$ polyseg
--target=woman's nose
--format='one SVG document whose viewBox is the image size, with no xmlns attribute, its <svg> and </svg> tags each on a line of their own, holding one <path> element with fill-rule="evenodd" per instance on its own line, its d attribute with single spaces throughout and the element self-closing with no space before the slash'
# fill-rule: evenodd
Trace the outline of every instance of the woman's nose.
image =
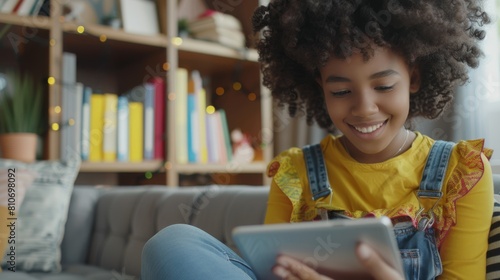
<svg viewBox="0 0 500 280">
<path fill-rule="evenodd" d="M 351 111 L 352 115 L 359 117 L 364 117 L 372 115 L 378 112 L 378 108 L 376 98 L 372 93 L 364 92 L 366 93 L 363 93 L 357 94 L 357 97 L 353 99 L 353 102 Z"/>
</svg>

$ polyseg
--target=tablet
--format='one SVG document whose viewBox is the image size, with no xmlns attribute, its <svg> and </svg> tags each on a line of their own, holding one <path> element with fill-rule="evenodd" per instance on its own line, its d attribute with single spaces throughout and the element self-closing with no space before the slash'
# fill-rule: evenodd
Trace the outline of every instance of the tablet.
<svg viewBox="0 0 500 280">
<path fill-rule="evenodd" d="M 346 279 L 371 279 L 355 255 L 355 248 L 359 242 L 363 241 L 374 248 L 387 263 L 404 275 L 398 247 L 392 227 L 391 219 L 384 217 L 380 218 L 344 219 L 284 224 L 237 226 L 232 233 L 233 239 L 241 255 L 253 269 L 259 279 L 278 279 L 272 272 L 276 257 L 280 254 L 288 255 L 309 265 L 319 272 L 337 280 Z"/>
</svg>

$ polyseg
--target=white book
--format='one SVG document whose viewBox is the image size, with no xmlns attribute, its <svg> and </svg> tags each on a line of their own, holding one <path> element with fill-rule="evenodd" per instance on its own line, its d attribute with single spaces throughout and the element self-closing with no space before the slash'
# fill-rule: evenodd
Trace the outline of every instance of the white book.
<svg viewBox="0 0 500 280">
<path fill-rule="evenodd" d="M 36 0 L 23 0 L 23 1 L 17 11 L 17 14 L 23 16 L 30 15 L 30 13 L 32 9 L 35 4 Z"/>
<path fill-rule="evenodd" d="M 90 144 L 89 140 L 90 134 L 90 98 L 92 94 L 92 88 L 85 86 L 84 88 L 82 100 L 81 119 L 81 135 L 80 133 L 81 142 L 80 146 L 81 152 L 81 159 L 86 162 L 89 158 Z"/>
<path fill-rule="evenodd" d="M 74 120 L 74 125 L 72 129 L 72 133 L 70 136 L 70 142 L 72 147 L 74 147 L 74 152 L 72 155 L 73 157 L 78 158 L 81 156 L 81 142 L 82 120 L 82 114 L 83 100 L 84 86 L 81 82 L 77 82 L 75 88 L 75 92 L 74 111 L 71 115 Z"/>
<path fill-rule="evenodd" d="M 219 28 L 223 28 L 235 30 L 242 30 L 241 22 L 235 17 L 231 15 L 219 12 L 214 12 L 213 14 L 199 18 L 189 22 L 188 24 L 190 31 L 195 32 L 208 29 Z"/>
<path fill-rule="evenodd" d="M 128 100 L 126 96 L 118 96 L 117 123 L 117 160 L 123 162 L 129 161 L 129 157 L 128 153 L 129 149 L 129 111 Z"/>
<path fill-rule="evenodd" d="M 207 130 L 206 134 L 207 138 L 208 154 L 208 161 L 212 163 L 217 163 L 221 161 L 220 152 L 219 140 L 217 125 L 217 120 L 218 116 L 215 113 L 206 115 L 206 124 Z"/>
<path fill-rule="evenodd" d="M 73 153 L 80 155 L 80 150 L 76 146 L 73 137 L 75 133 L 75 121 L 76 99 L 76 54 L 67 52 L 64 51 L 62 61 L 62 104 L 62 120 L 61 133 L 60 158 L 64 160 L 72 158 Z"/>
<path fill-rule="evenodd" d="M 6 0 L 4 4 L 2 6 L 0 12 L 3 13 L 12 13 L 12 12 L 18 1 L 19 0 Z"/>
</svg>

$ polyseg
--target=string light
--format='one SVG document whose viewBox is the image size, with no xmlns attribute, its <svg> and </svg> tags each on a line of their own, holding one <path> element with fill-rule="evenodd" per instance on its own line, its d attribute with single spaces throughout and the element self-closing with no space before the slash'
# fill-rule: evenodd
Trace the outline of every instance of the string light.
<svg viewBox="0 0 500 280">
<path fill-rule="evenodd" d="M 180 46 L 183 42 L 183 39 L 180 37 L 176 37 L 172 38 L 172 44 L 176 46 Z"/>
<path fill-rule="evenodd" d="M 79 34 L 81 34 L 85 32 L 85 30 L 84 26 L 81 26 L 81 25 L 77 27 L 76 30 Z"/>
<path fill-rule="evenodd" d="M 59 124 L 57 123 L 52 123 L 51 128 L 53 131 L 58 131 L 59 129 Z"/>
<path fill-rule="evenodd" d="M 233 89 L 237 91 L 241 90 L 242 86 L 243 85 L 239 82 L 234 82 L 233 85 Z"/>
<path fill-rule="evenodd" d="M 47 80 L 48 84 L 50 85 L 54 85 L 55 83 L 55 78 L 53 77 L 49 77 Z"/>
<path fill-rule="evenodd" d="M 210 105 L 206 107 L 206 113 L 209 114 L 213 114 L 215 111 L 215 107 L 211 105 Z"/>
<path fill-rule="evenodd" d="M 99 40 L 104 43 L 105 42 L 107 41 L 107 36 L 103 34 L 101 36 L 100 34 Z"/>
<path fill-rule="evenodd" d="M 62 111 L 61 106 L 56 106 L 54 107 L 54 111 L 57 115 L 58 114 Z"/>
<path fill-rule="evenodd" d="M 226 92 L 225 91 L 223 87 L 217 87 L 215 91 L 217 95 L 221 96 L 222 95 Z"/>
</svg>

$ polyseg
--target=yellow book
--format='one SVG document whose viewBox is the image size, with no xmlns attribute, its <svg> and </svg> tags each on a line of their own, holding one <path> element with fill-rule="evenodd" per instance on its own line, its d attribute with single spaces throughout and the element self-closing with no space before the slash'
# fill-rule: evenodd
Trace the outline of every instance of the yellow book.
<svg viewBox="0 0 500 280">
<path fill-rule="evenodd" d="M 108 93 L 104 95 L 104 112 L 103 135 L 103 160 L 112 162 L 116 161 L 117 151 L 117 105 L 118 97 L 116 94 Z"/>
<path fill-rule="evenodd" d="M 103 153 L 102 150 L 103 146 L 104 108 L 104 95 L 95 93 L 91 95 L 90 103 L 90 125 L 89 148 L 89 161 L 102 161 L 103 157 Z"/>
<path fill-rule="evenodd" d="M 144 110 L 143 103 L 139 102 L 129 102 L 129 161 L 134 162 L 143 161 L 143 143 L 144 139 L 143 128 L 143 112 Z"/>
</svg>

